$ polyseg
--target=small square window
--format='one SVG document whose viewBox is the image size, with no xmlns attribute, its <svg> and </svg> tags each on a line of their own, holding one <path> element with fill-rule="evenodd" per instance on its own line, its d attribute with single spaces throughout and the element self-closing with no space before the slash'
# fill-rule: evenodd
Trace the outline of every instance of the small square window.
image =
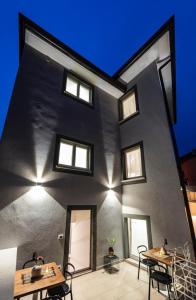
<svg viewBox="0 0 196 300">
<path fill-rule="evenodd" d="M 145 169 L 144 162 L 143 143 L 141 142 L 137 144 L 136 144 L 125 149 L 124 149 L 122 153 L 123 157 L 123 178 L 124 180 L 129 179 L 145 179 Z"/>
<path fill-rule="evenodd" d="M 126 176 L 127 178 L 131 178 L 135 177 L 142 176 L 142 168 L 141 155 L 141 151 L 139 146 L 134 147 L 136 148 L 128 149 L 129 150 L 125 151 L 126 161 Z"/>
<path fill-rule="evenodd" d="M 73 145 L 66 143 L 62 141 L 60 143 L 59 157 L 58 160 L 58 164 L 70 166 L 72 165 L 73 148 Z"/>
<path fill-rule="evenodd" d="M 83 148 L 78 146 L 76 146 L 75 162 L 75 167 L 84 168 L 86 169 L 88 164 L 87 152 L 88 150 L 87 148 Z"/>
<path fill-rule="evenodd" d="M 87 102 L 91 101 L 90 100 L 90 88 L 81 84 L 80 85 L 79 94 L 79 98 Z"/>
<path fill-rule="evenodd" d="M 88 174 L 92 174 L 92 163 L 93 165 L 92 156 L 93 147 L 92 145 L 62 137 L 58 136 L 57 137 L 56 144 L 55 157 L 54 166 L 55 170 L 64 171 L 68 171 L 68 172 L 72 171 L 77 173 L 81 173 L 82 172 Z"/>
<path fill-rule="evenodd" d="M 67 78 L 66 85 L 66 91 L 71 94 L 75 96 L 77 96 L 78 82 L 73 79 L 73 78 L 68 76 Z"/>
<path fill-rule="evenodd" d="M 120 99 L 119 106 L 120 121 L 123 121 L 128 119 L 134 116 L 139 113 L 139 109 L 138 105 L 136 88 L 135 86 L 128 94 L 124 96 Z"/>
<path fill-rule="evenodd" d="M 80 100 L 90 105 L 92 105 L 92 87 L 85 82 L 79 79 L 75 76 L 75 75 L 70 74 L 66 75 L 66 84 L 64 92 L 74 96 L 75 99 Z"/>
<path fill-rule="evenodd" d="M 136 108 L 136 104 L 135 93 L 130 94 L 127 98 L 125 98 L 122 102 L 123 118 L 124 119 L 125 119 L 130 116 L 134 114 L 137 110 Z"/>
</svg>

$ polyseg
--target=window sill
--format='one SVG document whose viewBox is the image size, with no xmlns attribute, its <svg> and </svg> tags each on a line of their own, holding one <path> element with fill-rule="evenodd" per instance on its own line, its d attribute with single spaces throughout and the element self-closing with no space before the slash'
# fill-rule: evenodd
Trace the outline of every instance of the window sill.
<svg viewBox="0 0 196 300">
<path fill-rule="evenodd" d="M 131 178 L 122 180 L 121 183 L 125 185 L 128 184 L 132 184 L 143 183 L 147 182 L 146 177 L 142 176 L 141 177 L 135 178 Z"/>
<path fill-rule="evenodd" d="M 93 171 L 91 170 L 79 169 L 69 168 L 57 166 L 54 166 L 53 171 L 68 173 L 71 173 L 80 175 L 93 176 Z"/>
<path fill-rule="evenodd" d="M 119 123 L 120 125 L 135 117 L 138 115 L 139 115 L 139 111 L 136 111 L 135 113 L 126 118 L 119 121 Z"/>
</svg>

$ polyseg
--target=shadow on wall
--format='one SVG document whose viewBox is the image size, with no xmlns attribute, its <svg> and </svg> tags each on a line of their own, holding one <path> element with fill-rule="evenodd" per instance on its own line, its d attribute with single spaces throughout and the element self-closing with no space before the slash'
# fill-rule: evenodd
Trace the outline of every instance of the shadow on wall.
<svg viewBox="0 0 196 300">
<path fill-rule="evenodd" d="M 99 90 L 94 110 L 65 98 L 65 96 L 60 94 L 63 72 L 63 68 L 53 63 L 48 63 L 38 54 L 29 55 L 28 51 L 33 51 L 29 48 L 25 56 L 23 55 L 5 127 L 0 146 L 0 185 L 1 189 L 0 214 L 0 226 L 1 230 L 0 239 L 2 247 L 18 246 L 18 267 L 32 255 L 33 249 L 42 255 L 61 263 L 63 256 L 62 247 L 57 240 L 57 233 L 64 233 L 66 216 L 65 209 L 68 204 L 93 204 L 98 206 L 98 217 L 101 223 L 99 229 L 101 234 L 99 244 L 103 236 L 108 237 L 108 233 L 116 231 L 120 234 L 121 197 L 118 154 L 119 154 L 118 138 L 116 133 L 117 127 L 117 111 L 110 110 L 115 100 Z M 56 133 L 78 138 L 78 126 L 80 126 L 80 138 L 95 144 L 96 169 L 93 176 L 82 176 L 68 173 L 52 172 L 55 140 Z M 44 193 L 36 193 L 34 186 L 37 181 L 42 183 Z M 115 195 L 106 196 L 109 187 L 117 188 Z M 85 119 L 88 119 L 90 126 L 87 131 Z M 112 220 L 118 220 L 118 224 L 112 226 Z"/>
<path fill-rule="evenodd" d="M 18 248 L 17 268 L 21 268 L 24 262 L 29 259 L 36 250 L 39 254 L 43 255 L 46 261 L 55 261 L 61 265 L 64 251 L 63 243 L 57 239 L 58 234 L 65 231 L 66 210 L 61 207 L 45 190 L 43 187 L 39 186 L 29 187 L 29 191 L 14 201 L 8 206 L 1 210 L 0 215 L 0 222 L 1 232 L 0 237 L 2 248 L 9 248 L 15 246 L 19 247 Z"/>
</svg>

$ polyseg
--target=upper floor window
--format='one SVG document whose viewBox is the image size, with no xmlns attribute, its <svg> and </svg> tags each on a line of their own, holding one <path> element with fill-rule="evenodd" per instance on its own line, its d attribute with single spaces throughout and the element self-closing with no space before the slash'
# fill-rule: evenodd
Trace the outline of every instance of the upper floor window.
<svg viewBox="0 0 196 300">
<path fill-rule="evenodd" d="M 145 169 L 144 160 L 143 143 L 141 142 L 138 143 L 132 146 L 126 148 L 122 150 L 123 168 L 123 179 L 125 180 L 129 179 L 130 180 L 136 181 L 137 180 L 142 180 L 142 182 L 145 178 Z"/>
<path fill-rule="evenodd" d="M 71 74 L 67 74 L 66 79 L 64 92 L 69 94 L 80 100 L 81 100 L 89 104 L 92 104 L 92 87 L 85 82 L 79 79 L 73 75 Z"/>
<path fill-rule="evenodd" d="M 57 138 L 56 145 L 55 160 L 55 164 L 54 166 L 56 170 L 79 172 L 90 174 L 92 173 L 92 158 L 93 152 L 92 145 L 90 144 L 85 143 L 58 136 Z"/>
<path fill-rule="evenodd" d="M 120 97 L 119 104 L 119 109 L 120 121 L 124 121 L 134 116 L 139 113 L 139 109 L 137 96 L 137 92 L 136 87 L 134 87 L 125 95 L 121 98 Z"/>
</svg>

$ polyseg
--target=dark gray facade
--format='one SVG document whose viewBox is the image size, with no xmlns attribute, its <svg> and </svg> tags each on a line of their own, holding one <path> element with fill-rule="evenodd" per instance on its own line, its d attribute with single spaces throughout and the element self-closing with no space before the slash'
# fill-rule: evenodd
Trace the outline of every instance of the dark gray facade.
<svg viewBox="0 0 196 300">
<path fill-rule="evenodd" d="M 154 246 L 159 246 L 163 239 L 168 237 L 169 247 L 178 246 L 191 239 L 185 212 L 183 199 L 179 181 L 163 97 L 155 62 L 147 68 L 128 85 L 137 85 L 140 114 L 119 126 L 118 119 L 118 100 L 95 86 L 94 97 L 94 107 L 87 106 L 63 94 L 64 68 L 29 46 L 25 46 L 12 98 L 0 147 L 0 182 L 1 186 L 0 217 L 0 248 L 18 247 L 18 256 L 17 267 L 21 268 L 24 261 L 28 259 L 35 250 L 49 261 L 55 261 L 59 264 L 63 264 L 64 254 L 64 240 L 58 241 L 57 234 L 65 232 L 66 220 L 66 209 L 68 205 L 97 205 L 97 267 L 103 266 L 103 257 L 107 252 L 107 238 L 115 237 L 117 241 L 115 248 L 116 254 L 123 259 L 123 246 L 122 213 L 148 215 L 151 219 L 152 237 Z M 55 148 L 56 134 L 94 144 L 94 176 L 89 176 L 53 171 L 53 163 Z M 143 140 L 147 182 L 135 184 L 121 184 L 121 149 Z M 36 192 L 35 184 L 37 180 L 43 182 L 42 191 Z M 114 192 L 108 190 L 111 186 Z"/>
<path fill-rule="evenodd" d="M 163 94 L 160 87 L 160 83 L 158 75 L 156 63 L 153 63 L 136 77 L 133 81 L 129 83 L 129 88 L 137 84 L 140 112 L 138 116 L 126 122 L 120 126 L 121 142 L 121 149 L 143 140 L 146 175 L 146 183 L 123 185 L 123 214 L 145 215 L 150 216 L 151 222 L 152 238 L 153 246 L 162 245 L 164 237 L 168 239 L 168 248 L 182 246 L 187 240 L 192 244 L 190 232 L 185 212 L 184 201 L 177 169 L 173 146 L 169 128 Z"/>
<path fill-rule="evenodd" d="M 95 87 L 94 100 L 94 108 L 89 107 L 63 94 L 64 68 L 38 52 L 27 46 L 24 51 L 17 78 L 0 148 L 1 207 L 0 216 L 0 243 L 2 249 L 18 245 L 18 269 L 31 255 L 35 249 L 49 261 L 55 261 L 62 264 L 64 252 L 64 242 L 57 240 L 57 234 L 65 232 L 66 216 L 66 205 L 97 205 L 97 266 L 103 265 L 103 257 L 107 251 L 107 237 L 114 237 L 118 240 L 114 250 L 121 257 L 123 256 L 122 243 L 122 217 L 121 213 L 120 160 L 118 116 L 118 109 L 117 100 Z M 58 134 L 94 144 L 94 176 L 89 176 L 53 171 L 53 163 L 56 135 Z M 43 182 L 44 191 L 38 194 L 34 192 L 37 177 Z M 108 187 L 110 179 L 115 185 L 115 195 L 108 196 Z"/>
</svg>

